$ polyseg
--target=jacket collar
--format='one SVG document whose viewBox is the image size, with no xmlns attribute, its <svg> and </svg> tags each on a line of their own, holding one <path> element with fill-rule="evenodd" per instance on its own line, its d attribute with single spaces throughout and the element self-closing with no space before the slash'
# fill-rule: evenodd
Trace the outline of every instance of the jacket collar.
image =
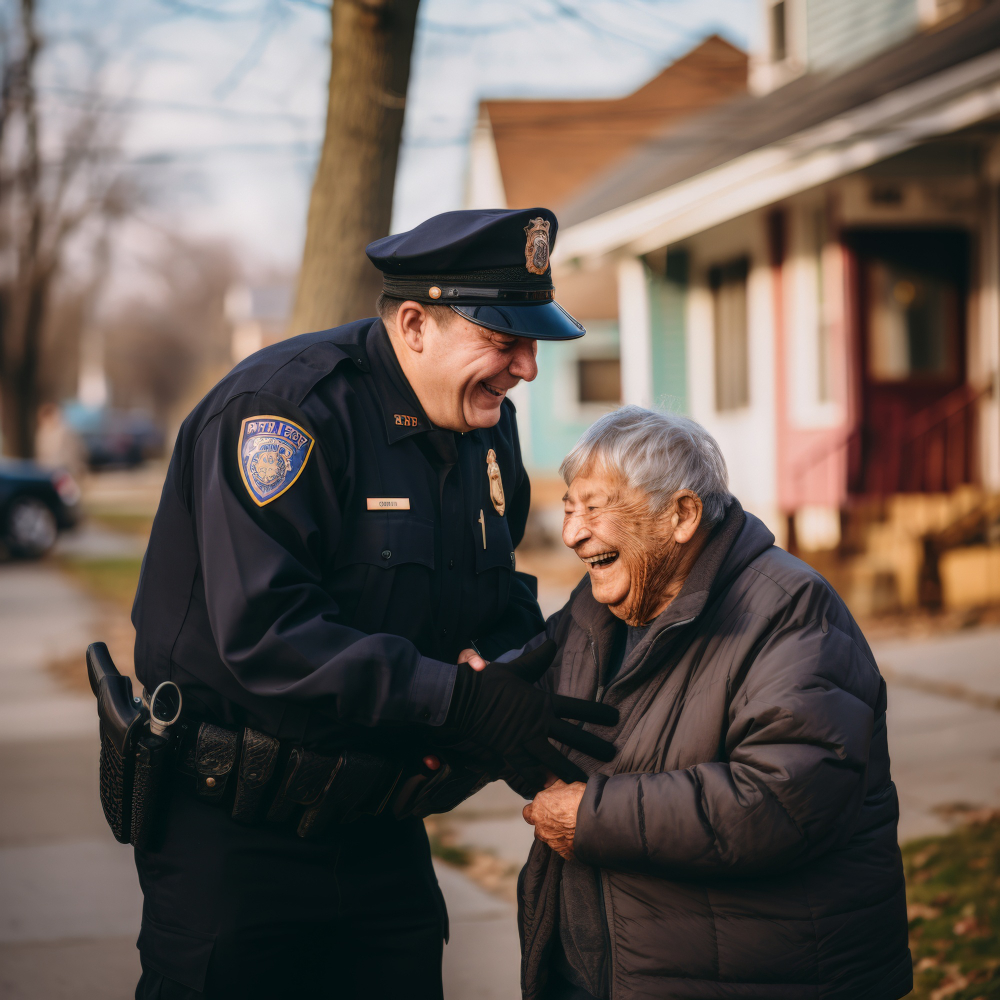
<svg viewBox="0 0 1000 1000">
<path fill-rule="evenodd" d="M 675 626 L 692 622 L 701 615 L 710 599 L 721 593 L 749 563 L 774 543 L 774 537 L 758 518 L 744 512 L 739 502 L 734 500 L 722 522 L 716 526 L 706 546 L 693 567 L 679 595 L 653 622 L 647 633 L 633 651 L 617 676 L 622 677 L 641 661 L 659 635 Z M 588 575 L 579 585 L 572 600 L 570 610 L 574 621 L 594 638 L 601 664 L 605 662 L 618 621 L 606 605 L 600 604 L 593 596 Z"/>
<path fill-rule="evenodd" d="M 383 415 L 388 442 L 392 444 L 409 437 L 435 429 L 428 419 L 415 393 L 402 371 L 382 320 L 377 320 L 367 331 L 362 345 L 376 389 L 376 393 Z"/>
</svg>

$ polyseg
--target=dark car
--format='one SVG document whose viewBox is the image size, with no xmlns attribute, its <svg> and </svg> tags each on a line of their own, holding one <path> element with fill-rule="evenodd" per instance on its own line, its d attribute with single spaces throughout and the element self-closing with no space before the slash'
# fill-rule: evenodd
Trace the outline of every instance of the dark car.
<svg viewBox="0 0 1000 1000">
<path fill-rule="evenodd" d="M 63 418 L 69 427 L 78 434 L 83 445 L 86 462 L 91 469 L 114 467 L 130 468 L 141 464 L 145 459 L 163 454 L 164 434 L 144 410 L 122 410 L 109 407 L 89 407 L 74 401 L 63 406 Z"/>
<path fill-rule="evenodd" d="M 23 558 L 37 558 L 45 554 L 54 544 L 59 532 L 75 525 L 79 516 L 80 489 L 71 475 L 67 471 L 46 469 L 30 461 L 0 460 L 0 528 L 3 542 L 12 556 Z"/>
</svg>

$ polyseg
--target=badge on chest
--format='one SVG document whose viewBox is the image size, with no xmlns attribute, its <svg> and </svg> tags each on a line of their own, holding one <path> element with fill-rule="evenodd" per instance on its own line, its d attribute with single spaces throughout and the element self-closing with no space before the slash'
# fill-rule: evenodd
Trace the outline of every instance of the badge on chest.
<svg viewBox="0 0 1000 1000">
<path fill-rule="evenodd" d="M 496 512 L 502 517 L 505 512 L 505 498 L 500 469 L 494 449 L 490 448 L 487 455 L 487 473 L 489 481 L 490 497 Z"/>
<path fill-rule="evenodd" d="M 239 440 L 239 460 L 242 479 L 251 497 L 258 506 L 264 506 L 288 490 L 301 474 L 311 453 L 314 441 L 312 437 L 295 423 L 273 415 L 262 415 L 242 420 Z"/>
</svg>

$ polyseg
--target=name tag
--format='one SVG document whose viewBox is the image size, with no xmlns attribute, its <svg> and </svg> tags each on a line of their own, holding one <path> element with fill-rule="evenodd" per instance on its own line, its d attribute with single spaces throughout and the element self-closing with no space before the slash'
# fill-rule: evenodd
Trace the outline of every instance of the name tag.
<svg viewBox="0 0 1000 1000">
<path fill-rule="evenodd" d="M 369 497 L 367 500 L 367 510 L 385 510 L 389 509 L 406 510 L 410 510 L 410 503 L 409 498 L 377 498 Z"/>
</svg>

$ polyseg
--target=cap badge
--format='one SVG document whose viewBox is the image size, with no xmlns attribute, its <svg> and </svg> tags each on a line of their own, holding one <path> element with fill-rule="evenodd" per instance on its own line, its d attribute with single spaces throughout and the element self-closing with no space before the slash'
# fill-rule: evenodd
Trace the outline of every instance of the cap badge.
<svg viewBox="0 0 1000 1000">
<path fill-rule="evenodd" d="M 490 497 L 494 507 L 499 515 L 503 517 L 505 510 L 505 498 L 500 469 L 494 449 L 489 449 L 487 456 L 487 471 L 490 487 Z"/>
<path fill-rule="evenodd" d="M 313 447 L 313 438 L 296 423 L 270 414 L 243 419 L 239 440 L 239 460 L 242 479 L 251 497 L 258 506 L 263 506 L 287 491 L 302 473 Z"/>
<path fill-rule="evenodd" d="M 526 267 L 531 274 L 544 275 L 549 266 L 549 243 L 550 221 L 539 217 L 531 220 L 529 225 L 524 228 L 527 236 L 525 249 Z"/>
</svg>

